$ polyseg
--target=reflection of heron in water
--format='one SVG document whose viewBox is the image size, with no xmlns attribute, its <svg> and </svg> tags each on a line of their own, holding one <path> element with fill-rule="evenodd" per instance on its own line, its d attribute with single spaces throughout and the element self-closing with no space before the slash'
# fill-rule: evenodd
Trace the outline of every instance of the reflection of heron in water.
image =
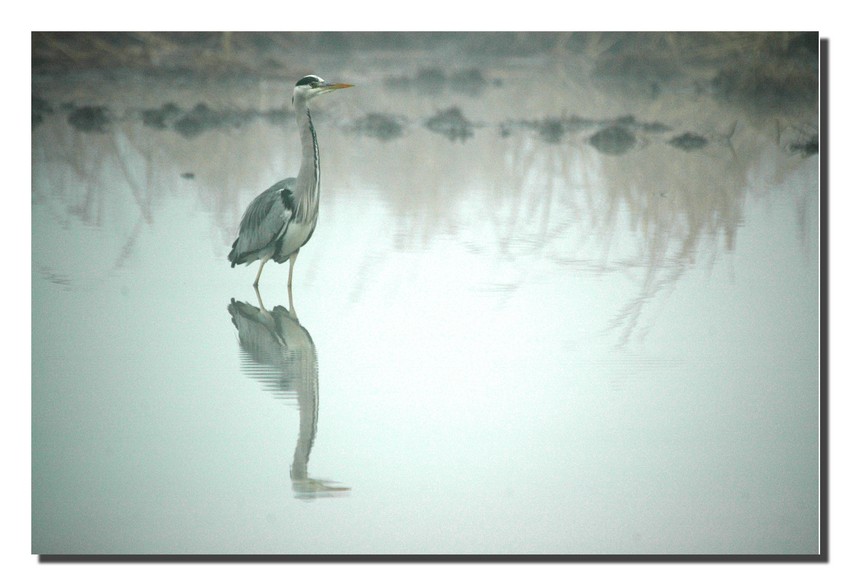
<svg viewBox="0 0 850 586">
<path fill-rule="evenodd" d="M 243 368 L 249 375 L 262 381 L 280 397 L 286 399 L 296 398 L 299 411 L 299 433 L 290 471 L 293 489 L 297 498 L 311 499 L 320 496 L 333 496 L 347 493 L 348 487 L 339 486 L 333 481 L 310 478 L 308 474 L 308 462 L 317 432 L 318 408 L 318 366 L 315 346 L 308 331 L 282 306 L 276 306 L 270 313 L 264 306 L 258 288 L 256 291 L 259 308 L 247 303 L 231 300 L 228 310 L 237 329 L 243 358 Z"/>
</svg>

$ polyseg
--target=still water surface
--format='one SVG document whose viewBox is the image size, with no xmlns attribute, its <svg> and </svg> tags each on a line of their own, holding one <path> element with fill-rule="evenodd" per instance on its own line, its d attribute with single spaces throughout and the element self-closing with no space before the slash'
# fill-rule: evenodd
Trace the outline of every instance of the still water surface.
<svg viewBox="0 0 850 586">
<path fill-rule="evenodd" d="M 476 91 L 392 89 L 393 67 L 313 68 L 325 78 L 358 86 L 315 101 L 313 109 L 324 161 L 320 225 L 295 267 L 294 316 L 286 294 L 287 265 L 267 265 L 259 294 L 251 287 L 257 266 L 230 268 L 226 258 L 243 209 L 255 194 L 298 169 L 300 150 L 288 107 L 291 81 L 177 84 L 130 78 L 109 82 L 35 80 L 34 87 L 47 101 L 108 104 L 117 115 L 104 132 L 80 132 L 59 109 L 33 128 L 32 261 L 33 317 L 33 551 L 37 553 L 680 553 L 817 553 L 819 549 L 819 223 L 818 156 L 804 156 L 790 148 L 811 119 L 753 115 L 696 92 L 632 93 L 592 84 L 577 67 L 556 68 L 552 84 L 533 84 L 550 62 L 484 68 L 486 83 Z M 280 118 L 257 118 L 191 135 L 143 123 L 139 113 L 170 101 L 187 111 L 202 101 L 216 112 L 283 109 Z"/>
</svg>

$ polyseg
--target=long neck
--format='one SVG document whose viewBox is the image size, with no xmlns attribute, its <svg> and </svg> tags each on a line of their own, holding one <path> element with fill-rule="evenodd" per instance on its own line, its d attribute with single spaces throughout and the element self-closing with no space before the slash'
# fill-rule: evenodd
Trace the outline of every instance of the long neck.
<svg viewBox="0 0 850 586">
<path fill-rule="evenodd" d="M 299 130 L 302 152 L 301 166 L 296 181 L 295 199 L 296 207 L 295 213 L 296 219 L 303 221 L 309 218 L 315 218 L 315 212 L 319 202 L 320 182 L 320 160 L 318 143 L 309 108 L 304 100 L 296 100 L 295 105 L 296 120 Z"/>
</svg>

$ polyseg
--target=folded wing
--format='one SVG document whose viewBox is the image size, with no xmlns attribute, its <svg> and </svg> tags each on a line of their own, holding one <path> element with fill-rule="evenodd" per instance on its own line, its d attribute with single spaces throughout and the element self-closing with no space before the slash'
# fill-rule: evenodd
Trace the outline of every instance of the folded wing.
<svg viewBox="0 0 850 586">
<path fill-rule="evenodd" d="M 248 264 L 274 251 L 276 243 L 285 233 L 293 214 L 293 201 L 292 196 L 295 185 L 295 178 L 288 178 L 277 183 L 256 197 L 247 208 L 240 223 L 239 234 L 228 257 L 232 267 L 238 264 Z"/>
</svg>

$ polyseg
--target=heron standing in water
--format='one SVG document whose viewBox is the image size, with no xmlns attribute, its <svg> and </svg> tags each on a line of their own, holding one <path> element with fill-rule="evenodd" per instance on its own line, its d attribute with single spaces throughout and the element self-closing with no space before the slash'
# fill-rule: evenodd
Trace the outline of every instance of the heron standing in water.
<svg viewBox="0 0 850 586">
<path fill-rule="evenodd" d="M 257 288 L 264 265 L 271 259 L 278 263 L 289 261 L 288 291 L 291 305 L 293 269 L 300 248 L 308 242 L 314 231 L 317 223 L 321 177 L 319 147 L 308 104 L 310 100 L 322 94 L 353 86 L 343 83 L 329 83 L 315 75 L 308 75 L 297 81 L 293 92 L 292 101 L 299 130 L 302 152 L 301 164 L 297 177 L 285 179 L 276 183 L 258 196 L 249 204 L 240 222 L 239 233 L 228 256 L 232 268 L 239 264 L 249 264 L 256 260 L 261 260 L 253 287 Z"/>
</svg>

